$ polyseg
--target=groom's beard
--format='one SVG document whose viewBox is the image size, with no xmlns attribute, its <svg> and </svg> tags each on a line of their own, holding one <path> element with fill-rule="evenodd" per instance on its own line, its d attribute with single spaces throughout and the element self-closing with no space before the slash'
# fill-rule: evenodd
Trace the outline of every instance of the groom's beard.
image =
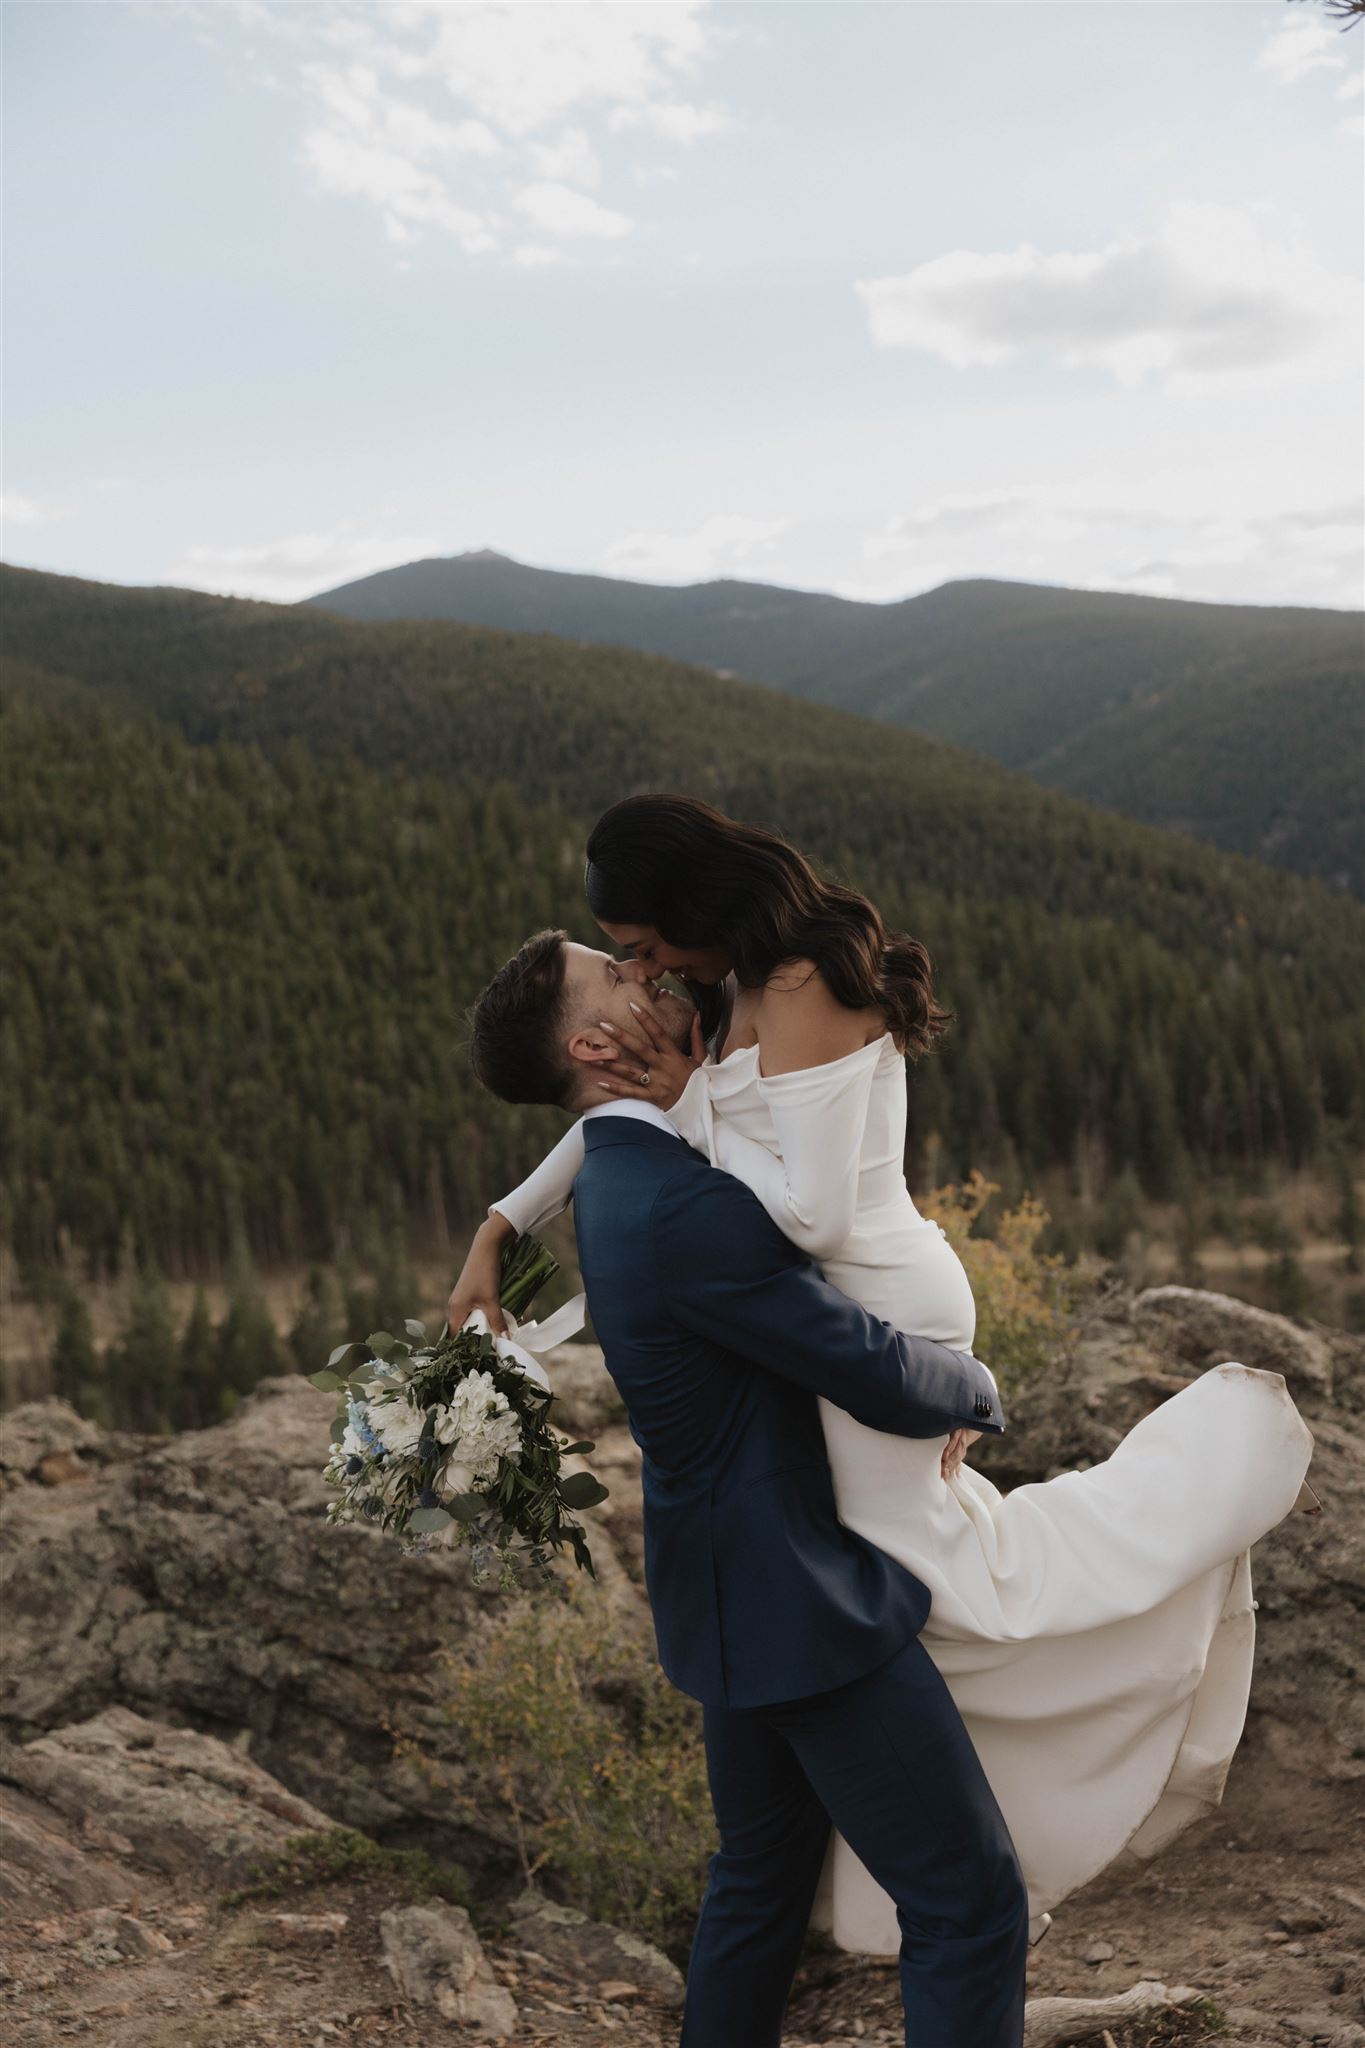
<svg viewBox="0 0 1365 2048">
<path fill-rule="evenodd" d="M 672 1043 L 682 1051 L 690 1047 L 692 1023 L 696 1008 L 691 999 L 668 989 L 660 989 L 654 1001 L 653 1014 Z"/>
</svg>

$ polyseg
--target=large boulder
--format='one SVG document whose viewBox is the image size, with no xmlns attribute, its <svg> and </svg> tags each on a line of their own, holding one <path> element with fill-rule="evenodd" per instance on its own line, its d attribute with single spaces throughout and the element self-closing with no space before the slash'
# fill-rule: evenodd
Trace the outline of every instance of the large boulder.
<svg viewBox="0 0 1365 2048">
<path fill-rule="evenodd" d="M 1323 1729 L 1337 1758 L 1365 1744 L 1365 1668 L 1359 1617 L 1365 1606 L 1365 1446 L 1359 1421 L 1365 1409 L 1365 1337 L 1279 1316 L 1221 1294 L 1171 1286 L 1138 1293 L 1113 1285 L 1085 1304 L 1074 1343 L 1049 1368 L 1006 1390 L 1010 1426 L 1002 1437 L 981 1439 L 970 1448 L 969 1460 L 1006 1489 L 1105 1459 L 1137 1421 L 1210 1367 L 1230 1360 L 1283 1374 L 1316 1442 L 1308 1481 L 1324 1503 L 1320 1514 L 1292 1513 L 1255 1546 L 1252 1556 L 1253 1587 L 1259 1608 L 1252 1709 Z"/>
<path fill-rule="evenodd" d="M 102 1466 L 125 1454 L 135 1439 L 109 1434 L 81 1415 L 68 1403 L 56 1399 L 25 1404 L 0 1417 L 0 1493 L 13 1486 L 34 1482 L 51 1486 L 91 1480 Z"/>
<path fill-rule="evenodd" d="M 86 1721 L 0 1753 L 0 1773 L 13 1785 L 77 1825 L 92 1846 L 169 1877 L 184 1872 L 240 1879 L 249 1865 L 298 1834 L 327 1831 L 333 1824 L 327 1815 L 286 1790 L 239 1749 L 187 1729 L 164 1726 L 118 1706 Z"/>
<path fill-rule="evenodd" d="M 443 1711 L 445 1656 L 473 1656 L 497 1595 L 476 1591 L 460 1552 L 408 1557 L 370 1527 L 329 1525 L 321 1472 L 333 1402 L 299 1377 L 264 1382 L 225 1425 L 169 1439 L 125 1438 L 106 1459 L 100 1438 L 60 1403 L 31 1404 L 6 1419 L 5 1438 L 23 1449 L 0 1503 L 0 1558 L 8 1639 L 0 1688 L 0 1726 L 21 1742 L 118 1705 L 160 1719 L 241 1737 L 253 1759 L 301 1798 L 349 1825 L 395 1837 L 410 1823 L 428 1845 L 472 1862 L 507 1852 L 501 1822 L 453 1824 L 446 1795 L 394 1747 L 394 1729 L 459 1773 L 459 1742 Z M 599 1599 L 627 1603 L 645 1626 L 643 1603 L 615 1554 L 607 1526 L 589 1515 Z M 82 1484 L 44 1484 L 39 1468 L 54 1447 L 82 1459 Z"/>
<path fill-rule="evenodd" d="M 1200 1371 L 1230 1360 L 1257 1369 L 1282 1373 L 1295 1396 L 1330 1396 L 1332 1389 L 1332 1353 L 1326 1338 L 1313 1328 L 1220 1293 L 1167 1284 L 1140 1292 L 1132 1303 L 1132 1320 L 1136 1330 L 1172 1359 Z"/>
</svg>

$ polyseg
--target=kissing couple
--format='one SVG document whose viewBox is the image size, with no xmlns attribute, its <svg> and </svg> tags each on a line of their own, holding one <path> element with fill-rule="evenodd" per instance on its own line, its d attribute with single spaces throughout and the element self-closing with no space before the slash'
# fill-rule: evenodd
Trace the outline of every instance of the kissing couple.
<svg viewBox="0 0 1365 2048">
<path fill-rule="evenodd" d="M 928 1055 L 948 1024 L 925 949 L 781 840 L 688 797 L 644 793 L 611 806 L 592 830 L 585 873 L 587 904 L 611 952 L 542 931 L 497 972 L 472 1010 L 471 1060 L 481 1081 L 504 1101 L 552 1105 L 577 1120 L 526 1182 L 492 1205 L 449 1300 L 452 1330 L 480 1306 L 497 1330 L 503 1245 L 573 1205 L 580 1266 L 595 1331 L 642 1454 L 646 1580 L 664 1674 L 700 1703 L 718 1838 L 688 1964 L 681 2048 L 776 2048 L 806 1928 L 825 1928 L 844 1949 L 896 1957 L 911 2048 L 1021 2048 L 1026 1956 L 1060 1900 L 1126 1851 L 1150 1856 L 1218 1802 L 1245 1719 L 1255 1639 L 1249 1549 L 1296 1505 L 1314 1442 L 1279 1374 L 1228 1362 L 1212 1368 L 1139 1421 L 1104 1462 L 1003 1493 L 964 1462 L 972 1440 L 1006 1427 L 995 1376 L 972 1352 L 975 1305 L 962 1262 L 906 1189 L 907 1063 Z"/>
</svg>

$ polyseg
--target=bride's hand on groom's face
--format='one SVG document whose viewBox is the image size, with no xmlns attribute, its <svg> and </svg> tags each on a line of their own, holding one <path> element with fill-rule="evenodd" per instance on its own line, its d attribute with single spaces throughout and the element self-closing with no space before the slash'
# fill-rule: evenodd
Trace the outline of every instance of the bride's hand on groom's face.
<svg viewBox="0 0 1365 2048">
<path fill-rule="evenodd" d="M 693 1072 L 706 1058 L 699 1017 L 693 1016 L 690 1045 L 686 1050 L 676 1046 L 648 1007 L 631 1001 L 630 1007 L 637 1021 L 632 1029 L 602 1020 L 600 1027 L 620 1047 L 618 1058 L 597 1068 L 594 1079 L 604 1095 L 652 1102 L 665 1111 L 678 1100 Z"/>
</svg>

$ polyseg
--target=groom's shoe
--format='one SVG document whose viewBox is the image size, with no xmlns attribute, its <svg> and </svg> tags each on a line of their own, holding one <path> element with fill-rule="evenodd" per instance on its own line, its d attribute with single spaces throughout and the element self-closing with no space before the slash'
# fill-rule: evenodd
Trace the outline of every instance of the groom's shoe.
<svg viewBox="0 0 1365 2048">
<path fill-rule="evenodd" d="M 1053 1916 L 1047 1911 L 1030 1920 L 1029 1927 L 1028 1944 L 1030 1948 L 1036 1947 L 1043 1939 L 1053 1924 Z"/>
</svg>

